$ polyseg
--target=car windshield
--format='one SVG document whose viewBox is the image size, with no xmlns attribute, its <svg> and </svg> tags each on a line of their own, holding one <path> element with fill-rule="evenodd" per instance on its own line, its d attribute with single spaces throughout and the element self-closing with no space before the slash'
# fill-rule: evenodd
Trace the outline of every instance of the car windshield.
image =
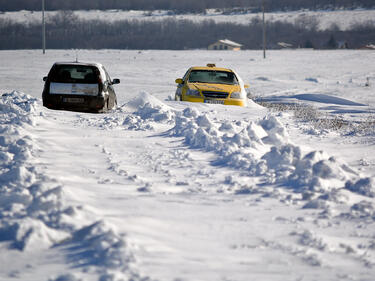
<svg viewBox="0 0 375 281">
<path fill-rule="evenodd" d="M 76 65 L 55 65 L 51 71 L 50 76 L 52 82 L 69 83 L 98 83 L 98 79 L 99 71 L 96 67 L 92 66 Z"/>
<path fill-rule="evenodd" d="M 232 72 L 225 71 L 203 70 L 194 70 L 190 73 L 188 81 L 192 83 L 205 83 L 224 84 L 237 85 L 238 81 L 234 73 Z"/>
</svg>

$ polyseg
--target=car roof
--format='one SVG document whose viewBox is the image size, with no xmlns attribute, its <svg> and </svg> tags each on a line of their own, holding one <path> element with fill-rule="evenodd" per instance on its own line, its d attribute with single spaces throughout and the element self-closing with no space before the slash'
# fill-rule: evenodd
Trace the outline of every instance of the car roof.
<svg viewBox="0 0 375 281">
<path fill-rule="evenodd" d="M 54 65 L 69 65 L 86 66 L 94 66 L 100 68 L 104 67 L 103 66 L 102 64 L 95 62 L 79 62 L 76 61 L 72 62 L 55 62 Z"/>
<path fill-rule="evenodd" d="M 203 66 L 193 66 L 195 67 L 191 67 L 190 70 L 208 70 L 219 71 L 234 72 L 231 69 L 225 68 L 216 67 L 215 65 L 215 67 Z"/>
</svg>

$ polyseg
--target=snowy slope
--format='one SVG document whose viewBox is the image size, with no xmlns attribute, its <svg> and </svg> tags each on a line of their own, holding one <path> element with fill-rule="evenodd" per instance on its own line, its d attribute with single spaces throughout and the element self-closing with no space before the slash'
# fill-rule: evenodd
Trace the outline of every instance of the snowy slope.
<svg viewBox="0 0 375 281">
<path fill-rule="evenodd" d="M 170 19 L 184 19 L 199 22 L 206 20 L 212 20 L 219 23 L 224 22 L 229 22 L 241 24 L 248 24 L 252 19 L 261 18 L 262 13 L 234 14 L 225 14 L 208 9 L 206 14 L 186 14 L 176 15 L 172 14 L 168 11 L 134 11 L 110 10 L 106 11 L 96 10 L 90 10 L 88 11 L 76 11 L 74 12 L 79 18 L 87 20 L 100 20 L 107 21 L 130 20 L 155 21 Z M 360 10 L 313 11 L 306 10 L 286 12 L 272 12 L 266 14 L 266 20 L 270 22 L 281 21 L 293 23 L 297 20 L 301 20 L 309 22 L 313 18 L 317 20 L 319 29 L 323 30 L 329 28 L 332 24 L 336 24 L 341 30 L 346 30 L 355 24 L 361 24 L 369 22 L 374 22 L 375 14 L 375 10 Z M 41 21 L 41 12 L 37 11 L 19 11 L 15 12 L 5 12 L 0 14 L 0 19 L 9 19 L 17 22 L 28 23 Z M 57 14 L 57 11 L 47 11 L 46 14 L 47 19 Z"/>
<path fill-rule="evenodd" d="M 44 56 L 38 51 L 2 51 L 0 57 L 6 63 L 1 66 L 0 129 L 0 245 L 1 251 L 0 280 L 235 280 L 372 280 L 375 273 L 375 187 L 374 124 L 366 120 L 374 120 L 373 67 L 366 63 L 373 58 L 374 52 L 346 51 L 271 51 L 267 60 L 262 60 L 260 52 L 158 51 L 103 51 L 79 51 L 80 59 L 101 61 L 113 77 L 123 79 L 117 89 L 120 107 L 108 114 L 91 114 L 49 110 L 41 107 L 42 78 L 55 60 L 72 60 L 75 51 L 50 51 Z M 203 64 L 208 62 L 235 68 L 245 81 L 251 83 L 251 94 L 263 102 L 306 104 L 312 105 L 320 115 L 330 119 L 339 116 L 353 125 L 336 131 L 318 124 L 294 117 L 291 111 L 271 111 L 250 101 L 248 108 L 176 102 L 171 99 L 175 88 L 174 79 L 180 77 L 191 64 Z M 367 125 L 362 131 L 357 124 Z M 370 86 L 364 86 L 369 76 Z"/>
</svg>

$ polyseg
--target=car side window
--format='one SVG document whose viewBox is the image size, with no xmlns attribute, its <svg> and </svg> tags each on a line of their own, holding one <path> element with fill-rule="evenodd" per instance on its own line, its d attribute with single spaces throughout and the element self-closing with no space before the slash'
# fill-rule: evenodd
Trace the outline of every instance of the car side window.
<svg viewBox="0 0 375 281">
<path fill-rule="evenodd" d="M 186 82 L 188 75 L 190 71 L 190 68 L 184 75 L 182 79 L 184 83 Z"/>
<path fill-rule="evenodd" d="M 106 69 L 103 67 L 104 73 L 105 71 L 106 81 L 109 83 L 111 83 L 111 79 Z"/>
</svg>

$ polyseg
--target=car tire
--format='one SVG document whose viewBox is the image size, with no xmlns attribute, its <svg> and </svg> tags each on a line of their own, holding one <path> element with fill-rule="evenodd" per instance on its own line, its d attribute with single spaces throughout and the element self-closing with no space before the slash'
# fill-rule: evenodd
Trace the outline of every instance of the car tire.
<svg viewBox="0 0 375 281">
<path fill-rule="evenodd" d="M 175 95 L 175 101 L 181 101 L 181 96 L 180 96 L 176 94 Z"/>
</svg>

